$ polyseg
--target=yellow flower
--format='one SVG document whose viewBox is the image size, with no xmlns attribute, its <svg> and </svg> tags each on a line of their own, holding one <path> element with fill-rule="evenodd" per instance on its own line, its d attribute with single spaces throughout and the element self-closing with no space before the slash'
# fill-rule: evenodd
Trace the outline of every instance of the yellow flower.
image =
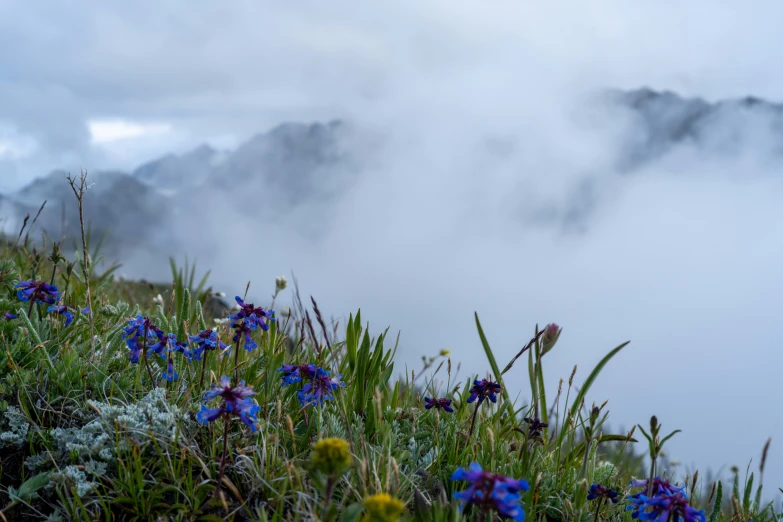
<svg viewBox="0 0 783 522">
<path fill-rule="evenodd" d="M 405 510 L 405 504 L 399 500 L 385 493 L 381 493 L 365 498 L 363 503 L 365 507 L 366 511 L 362 520 L 365 522 L 397 522 Z"/>
<path fill-rule="evenodd" d="M 443 349 L 439 352 L 441 356 L 446 356 L 450 354 L 450 351 L 445 349 Z"/>
<path fill-rule="evenodd" d="M 311 457 L 311 462 L 316 469 L 328 475 L 341 471 L 351 465 L 352 459 L 349 449 L 349 445 L 346 440 L 339 438 L 322 439 L 315 443 Z"/>
</svg>

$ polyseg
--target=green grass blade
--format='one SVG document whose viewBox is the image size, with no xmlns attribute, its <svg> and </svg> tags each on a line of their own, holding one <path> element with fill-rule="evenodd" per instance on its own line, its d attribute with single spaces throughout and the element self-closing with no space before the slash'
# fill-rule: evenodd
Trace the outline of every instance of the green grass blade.
<svg viewBox="0 0 783 522">
<path fill-rule="evenodd" d="M 502 387 L 502 394 L 505 401 L 510 403 L 509 396 L 505 386 L 502 383 L 502 377 L 500 371 L 488 342 L 481 326 L 477 312 L 474 312 L 475 320 L 479 336 L 483 347 L 488 359 L 493 372 L 494 377 Z"/>
<path fill-rule="evenodd" d="M 579 408 L 582 401 L 601 371 L 614 356 L 631 342 L 629 341 L 621 344 L 610 352 L 600 361 L 589 375 L 581 388 L 574 401 L 569 412 L 568 417 L 565 421 L 567 426 L 568 419 L 574 418 Z M 562 444 L 562 440 L 568 430 L 561 430 L 561 431 L 558 437 L 558 445 Z"/>
</svg>

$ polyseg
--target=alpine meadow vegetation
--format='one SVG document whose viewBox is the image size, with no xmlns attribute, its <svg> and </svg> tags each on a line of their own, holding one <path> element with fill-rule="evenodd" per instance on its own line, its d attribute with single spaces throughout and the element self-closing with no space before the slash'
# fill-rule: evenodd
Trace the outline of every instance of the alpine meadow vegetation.
<svg viewBox="0 0 783 522">
<path fill-rule="evenodd" d="M 205 277 L 197 281 L 195 264 L 178 267 L 172 259 L 172 284 L 138 288 L 116 277 L 117 264 L 98 272 L 101 256 L 87 229 L 69 260 L 61 253 L 62 241 L 21 239 L 7 239 L 0 262 L 0 521 L 281 521 L 285 520 L 356 521 L 638 521 L 779 521 L 783 514 L 761 496 L 768 441 L 757 469 L 742 476 L 737 468 L 726 484 L 707 473 L 679 476 L 663 447 L 680 430 L 662 431 L 666 402 L 656 417 L 645 419 L 628 431 L 610 429 L 607 403 L 588 403 L 588 393 L 606 364 L 618 364 L 627 341 L 611 349 L 587 375 L 575 371 L 557 383 L 544 383 L 543 363 L 564 332 L 556 323 L 531 327 L 530 340 L 501 369 L 475 313 L 476 345 L 486 353 L 486 369 L 470 375 L 445 350 L 422 358 L 422 367 L 413 371 L 394 368 L 398 337 L 371 329 L 358 310 L 342 324 L 325 319 L 314 298 L 305 306 L 298 289 L 279 276 L 268 303 L 251 303 L 247 297 L 249 285 L 237 291 L 229 310 L 213 305 L 216 298 Z M 288 291 L 293 305 L 279 313 L 274 304 Z M 79 188 L 86 188 L 84 176 L 71 182 L 80 205 Z M 508 387 L 526 389 L 519 401 L 511 400 Z"/>
</svg>

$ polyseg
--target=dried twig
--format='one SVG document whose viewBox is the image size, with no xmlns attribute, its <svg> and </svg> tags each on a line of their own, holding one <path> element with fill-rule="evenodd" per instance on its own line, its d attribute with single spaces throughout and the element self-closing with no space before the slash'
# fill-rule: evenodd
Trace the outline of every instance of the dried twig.
<svg viewBox="0 0 783 522">
<path fill-rule="evenodd" d="M 23 243 L 26 247 L 27 243 L 28 245 L 29 233 L 32 229 L 37 221 L 37 220 L 41 214 L 48 200 L 45 200 L 39 209 L 30 226 L 25 236 L 24 243 Z"/>
<path fill-rule="evenodd" d="M 82 243 L 83 259 L 82 268 L 86 286 L 86 294 L 88 307 L 90 312 L 88 316 L 90 328 L 90 340 L 91 354 L 93 358 L 95 357 L 94 334 L 94 312 L 92 306 L 88 265 L 90 261 L 87 249 L 87 245 L 84 220 L 83 203 L 84 196 L 87 189 L 87 172 L 82 172 L 78 180 L 69 174 L 67 180 L 78 202 L 79 218 Z"/>
<path fill-rule="evenodd" d="M 30 218 L 30 214 L 28 213 L 27 213 L 23 221 L 22 227 L 21 227 L 13 248 L 15 249 L 18 244 L 19 240 L 24 232 L 25 229 Z"/>
<path fill-rule="evenodd" d="M 311 299 L 316 317 L 317 321 L 321 328 L 324 335 L 325 342 L 328 348 L 331 349 L 331 344 L 329 338 L 328 332 L 324 320 L 315 300 L 313 296 L 311 296 Z"/>
</svg>

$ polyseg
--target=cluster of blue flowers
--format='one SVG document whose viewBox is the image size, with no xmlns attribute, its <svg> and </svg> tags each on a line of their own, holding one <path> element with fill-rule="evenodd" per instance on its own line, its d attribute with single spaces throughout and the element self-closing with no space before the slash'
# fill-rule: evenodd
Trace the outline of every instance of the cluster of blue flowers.
<svg viewBox="0 0 783 522">
<path fill-rule="evenodd" d="M 483 470 L 479 463 L 470 463 L 469 469 L 459 468 L 453 473 L 451 479 L 457 481 L 464 481 L 469 483 L 468 489 L 455 493 L 454 497 L 460 500 L 461 509 L 470 503 L 486 514 L 493 510 L 499 515 L 520 522 L 524 520 L 525 515 L 521 502 L 521 493 L 529 489 L 528 483 L 523 479 L 515 479 Z"/>
<path fill-rule="evenodd" d="M 497 383 L 490 381 L 486 378 L 481 380 L 474 380 L 474 384 L 470 390 L 470 395 L 467 401 L 468 403 L 472 403 L 478 399 L 478 404 L 481 404 L 487 397 L 491 402 L 496 403 L 497 399 L 496 394 L 501 391 L 501 386 Z"/>
<path fill-rule="evenodd" d="M 167 367 L 161 376 L 168 381 L 175 381 L 179 377 L 175 369 L 174 354 L 179 353 L 188 364 L 194 360 L 201 361 L 205 351 L 218 350 L 224 353 L 230 350 L 230 346 L 220 340 L 218 333 L 211 329 L 205 329 L 194 335 L 188 335 L 186 341 L 178 339 L 174 333 L 165 333 L 148 318 L 138 314 L 136 317 L 129 320 L 122 336 L 128 346 L 130 361 L 135 364 L 139 362 L 141 355 L 145 352 L 148 358 L 155 354 L 167 361 Z M 274 321 L 274 312 L 244 302 L 240 297 L 235 297 L 240 307 L 239 312 L 231 316 L 231 326 L 238 330 L 233 338 L 238 345 L 240 332 L 245 335 L 245 349 L 251 351 L 258 347 L 251 337 L 252 331 L 260 327 L 266 331 L 269 327 L 267 321 Z M 191 343 L 196 346 L 191 349 Z"/>
<path fill-rule="evenodd" d="M 245 381 L 241 381 L 237 386 L 231 387 L 230 377 L 222 376 L 219 384 L 213 385 L 212 389 L 206 392 L 203 400 L 206 402 L 218 398 L 224 399 L 217 408 L 210 408 L 203 404 L 196 417 L 199 422 L 206 424 L 213 422 L 222 416 L 236 416 L 255 433 L 256 431 L 257 413 L 261 408 L 250 399 L 256 392 L 250 387 L 245 385 Z"/>
<path fill-rule="evenodd" d="M 454 411 L 452 404 L 452 399 L 444 398 L 434 398 L 424 397 L 425 409 L 431 409 L 442 410 L 449 413 L 453 413 Z"/>
<path fill-rule="evenodd" d="M 245 303 L 243 299 L 235 295 L 235 299 L 239 307 L 239 311 L 230 317 L 231 322 L 230 326 L 235 329 L 233 340 L 238 345 L 241 339 L 244 338 L 244 348 L 251 353 L 258 347 L 252 337 L 252 332 L 260 327 L 264 331 L 269 330 L 269 322 L 275 321 L 273 310 L 266 310 L 260 307 L 256 307 L 252 304 Z"/>
<path fill-rule="evenodd" d="M 200 332 L 197 335 L 189 336 L 189 341 L 196 344 L 196 348 L 191 351 L 192 358 L 196 360 L 202 360 L 202 356 L 206 351 L 217 350 L 224 352 L 231 348 L 220 340 L 217 332 L 211 329 L 205 329 Z"/>
<path fill-rule="evenodd" d="M 305 383 L 297 393 L 297 397 L 302 407 L 322 405 L 325 401 L 334 399 L 334 391 L 347 385 L 341 380 L 341 373 L 331 377 L 330 372 L 313 364 L 301 365 L 284 365 L 278 371 L 282 373 L 281 377 L 283 386 L 299 383 Z"/>
<path fill-rule="evenodd" d="M 180 353 L 189 364 L 193 360 L 200 360 L 205 350 L 228 350 L 229 346 L 219 340 L 217 333 L 210 329 L 206 329 L 193 336 L 189 336 L 187 342 L 178 340 L 176 335 L 172 333 L 166 334 L 147 317 L 139 315 L 129 321 L 123 332 L 123 338 L 128 346 L 130 362 L 135 364 L 139 362 L 141 355 L 146 352 L 148 358 L 155 354 L 167 361 L 167 367 L 162 376 L 166 381 L 173 381 L 178 379 L 178 375 L 175 370 L 173 354 Z M 190 343 L 194 343 L 196 348 L 190 349 Z"/>
<path fill-rule="evenodd" d="M 684 489 L 673 485 L 659 477 L 654 477 L 650 495 L 647 496 L 649 480 L 633 481 L 630 487 L 643 487 L 645 491 L 630 496 L 632 503 L 626 509 L 632 512 L 632 518 L 645 521 L 671 521 L 694 522 L 706 522 L 705 510 L 698 510 L 689 505 L 688 497 Z"/>
<path fill-rule="evenodd" d="M 29 302 L 31 307 L 37 303 L 43 303 L 49 305 L 46 310 L 47 313 L 54 313 L 65 317 L 65 326 L 69 326 L 73 321 L 77 310 L 75 307 L 58 304 L 62 298 L 62 294 L 57 287 L 43 281 L 38 281 L 32 280 L 19 282 L 15 287 L 17 291 L 17 298 L 23 302 Z M 12 320 L 18 318 L 17 314 L 11 313 L 4 313 L 5 319 Z M 89 307 L 85 307 L 77 312 L 87 315 L 91 314 Z"/>
<path fill-rule="evenodd" d="M 20 301 L 33 303 L 40 302 L 52 305 L 59 301 L 61 294 L 56 286 L 51 285 L 43 281 L 23 281 L 16 285 L 17 293 L 17 297 Z"/>
</svg>

